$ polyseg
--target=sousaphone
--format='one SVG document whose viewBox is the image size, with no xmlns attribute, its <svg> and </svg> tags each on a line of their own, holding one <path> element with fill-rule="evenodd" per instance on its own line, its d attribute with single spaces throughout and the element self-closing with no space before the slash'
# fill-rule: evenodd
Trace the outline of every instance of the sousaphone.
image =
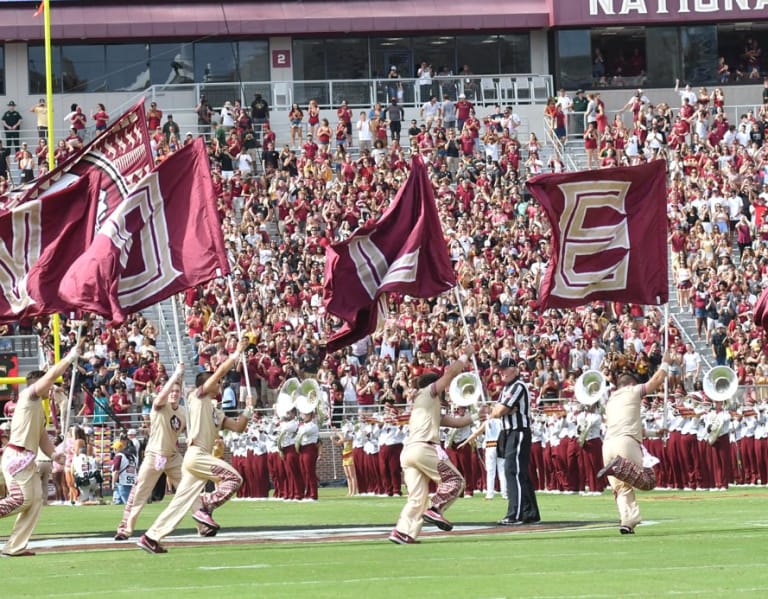
<svg viewBox="0 0 768 599">
<path fill-rule="evenodd" d="M 707 372 L 703 378 L 703 391 L 708 398 L 715 402 L 726 401 L 732 399 L 736 392 L 738 385 L 738 377 L 736 372 L 728 366 L 721 365 L 713 367 Z"/>
<path fill-rule="evenodd" d="M 288 415 L 288 413 L 296 407 L 295 404 L 296 396 L 301 384 L 298 378 L 293 377 L 286 380 L 281 386 L 278 392 L 277 399 L 275 405 L 275 412 L 279 418 L 283 418 Z"/>
<path fill-rule="evenodd" d="M 458 407 L 463 407 L 476 406 L 482 393 L 482 383 L 478 375 L 474 372 L 465 372 L 455 377 L 451 383 L 449 390 L 449 396 L 451 403 Z"/>
<path fill-rule="evenodd" d="M 587 370 L 576 381 L 574 390 L 576 400 L 580 403 L 587 406 L 591 406 L 599 402 L 607 396 L 608 386 L 607 380 L 602 373 L 596 370 Z"/>
</svg>

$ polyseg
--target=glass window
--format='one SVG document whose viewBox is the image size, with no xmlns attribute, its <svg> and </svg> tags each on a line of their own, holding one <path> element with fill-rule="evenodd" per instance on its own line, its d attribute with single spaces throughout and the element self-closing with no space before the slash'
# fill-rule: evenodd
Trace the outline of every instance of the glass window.
<svg viewBox="0 0 768 599">
<path fill-rule="evenodd" d="M 634 27 L 618 26 L 593 29 L 591 33 L 592 69 L 593 86 L 630 87 L 641 86 L 645 84 L 647 69 L 645 33 L 645 27 Z"/>
<path fill-rule="evenodd" d="M 238 43 L 238 51 L 240 70 L 240 76 L 242 81 L 270 81 L 269 43 L 266 40 L 264 41 L 244 41 Z"/>
<path fill-rule="evenodd" d="M 293 92 L 293 101 L 302 106 L 307 106 L 310 99 L 316 99 L 321 106 L 329 105 L 331 101 L 328 86 L 324 83 L 325 75 L 325 44 L 323 40 L 311 39 L 306 40 L 293 39 L 293 76 L 295 81 L 307 81 L 311 83 L 294 83 Z"/>
<path fill-rule="evenodd" d="M 761 66 L 768 66 L 766 60 L 765 49 L 768 45 L 768 23 L 747 22 L 745 23 L 731 23 L 719 25 L 717 29 L 718 48 L 717 79 L 719 83 L 761 81 Z M 762 75 L 768 74 L 765 70 Z"/>
<path fill-rule="evenodd" d="M 327 65 L 326 78 L 331 79 L 366 79 L 370 77 L 369 54 L 367 38 L 346 38 L 328 40 L 325 44 L 325 52 Z"/>
<path fill-rule="evenodd" d="M 564 30 L 556 32 L 558 86 L 568 89 L 587 88 L 592 87 L 593 76 L 601 77 L 604 73 L 604 68 L 599 61 L 602 54 L 597 55 L 598 60 L 597 64 L 593 65 L 589 30 Z"/>
<path fill-rule="evenodd" d="M 530 37 L 528 33 L 500 35 L 500 62 L 499 73 L 527 73 L 531 71 L 531 60 Z"/>
<path fill-rule="evenodd" d="M 647 70 L 648 77 L 646 85 L 650 87 L 668 87 L 674 84 L 675 80 L 680 78 L 680 62 L 676 57 L 680 57 L 679 32 L 677 27 L 656 27 L 646 29 L 646 46 L 654 50 L 647 54 L 648 61 Z"/>
<path fill-rule="evenodd" d="M 106 46 L 106 68 L 107 86 L 110 91 L 134 91 L 146 89 L 150 83 L 149 44 L 118 44 Z"/>
<path fill-rule="evenodd" d="M 465 65 L 469 68 L 468 72 L 479 74 L 499 74 L 499 37 L 495 35 L 482 35 L 480 36 L 458 36 L 456 39 L 456 45 L 459 71 Z M 513 70 L 510 71 L 504 70 L 501 72 L 517 72 Z"/>
<path fill-rule="evenodd" d="M 194 81 L 192 48 L 192 43 L 152 43 L 150 47 L 150 72 L 152 84 L 159 84 L 190 83 Z"/>
<path fill-rule="evenodd" d="M 293 42 L 293 74 L 295 80 L 321 80 L 325 79 L 325 44 L 323 40 L 311 39 L 308 40 L 296 39 Z"/>
<path fill-rule="evenodd" d="M 455 39 L 453 36 L 436 36 L 434 37 L 421 37 L 413 38 L 413 56 L 415 60 L 414 71 L 410 73 L 404 73 L 403 76 L 408 77 L 417 77 L 417 73 L 421 64 L 426 63 L 431 66 L 433 73 L 436 74 L 446 68 L 452 72 L 456 72 L 456 54 Z"/>
<path fill-rule="evenodd" d="M 681 28 L 681 54 L 683 62 L 683 79 L 688 83 L 695 85 L 709 83 L 717 80 L 718 47 L 717 40 L 717 26 L 693 26 Z"/>
<path fill-rule="evenodd" d="M 104 45 L 66 45 L 61 47 L 61 88 L 63 92 L 91 92 L 106 91 L 106 70 L 105 49 Z"/>
<path fill-rule="evenodd" d="M 44 49 L 42 45 L 28 45 L 29 94 L 34 95 L 46 94 L 46 70 L 44 53 Z M 60 92 L 60 47 L 52 46 L 53 78 L 53 92 Z"/>
<path fill-rule="evenodd" d="M 393 65 L 401 77 L 411 77 L 415 71 L 412 55 L 412 51 L 410 38 L 400 37 L 390 37 L 386 38 L 371 38 L 372 71 L 373 77 L 386 77 Z"/>
<path fill-rule="evenodd" d="M 237 71 L 237 46 L 236 42 L 199 42 L 194 44 L 194 66 L 195 82 L 230 82 L 238 80 Z"/>
</svg>

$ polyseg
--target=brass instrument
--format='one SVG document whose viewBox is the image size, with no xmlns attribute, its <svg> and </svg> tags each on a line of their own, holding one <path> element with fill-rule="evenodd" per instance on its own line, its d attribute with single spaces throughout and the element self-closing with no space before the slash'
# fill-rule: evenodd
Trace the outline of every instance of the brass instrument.
<svg viewBox="0 0 768 599">
<path fill-rule="evenodd" d="M 724 401 L 732 399 L 738 387 L 738 377 L 735 371 L 727 366 L 715 366 L 708 371 L 703 378 L 703 390 L 707 397 L 716 402 Z"/>
<path fill-rule="evenodd" d="M 474 372 L 465 372 L 455 377 L 451 383 L 449 390 L 449 397 L 452 404 L 458 407 L 465 407 L 476 406 L 482 393 L 482 383 L 478 375 Z"/>
<path fill-rule="evenodd" d="M 295 407 L 295 401 L 297 392 L 301 384 L 298 378 L 293 377 L 286 380 L 281 386 L 278 392 L 277 399 L 275 405 L 275 412 L 279 418 L 285 418 Z"/>
<path fill-rule="evenodd" d="M 574 390 L 576 399 L 579 403 L 589 406 L 596 404 L 607 396 L 608 386 L 607 381 L 603 374 L 596 370 L 587 370 L 576 381 Z"/>
</svg>

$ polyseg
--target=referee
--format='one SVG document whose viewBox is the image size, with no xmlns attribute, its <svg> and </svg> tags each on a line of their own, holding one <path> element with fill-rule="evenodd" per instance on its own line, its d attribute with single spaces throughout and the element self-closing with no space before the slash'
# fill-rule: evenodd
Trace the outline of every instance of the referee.
<svg viewBox="0 0 768 599">
<path fill-rule="evenodd" d="M 505 385 L 496 404 L 492 408 L 489 418 L 500 418 L 502 422 L 502 429 L 497 447 L 500 455 L 504 456 L 508 495 L 508 509 L 505 517 L 498 521 L 499 525 L 510 526 L 540 522 L 540 515 L 534 490 L 529 473 L 529 468 L 531 449 L 531 411 L 530 398 L 527 386 L 520 378 L 518 364 L 510 357 L 506 357 L 501 360 L 499 366 Z"/>
</svg>

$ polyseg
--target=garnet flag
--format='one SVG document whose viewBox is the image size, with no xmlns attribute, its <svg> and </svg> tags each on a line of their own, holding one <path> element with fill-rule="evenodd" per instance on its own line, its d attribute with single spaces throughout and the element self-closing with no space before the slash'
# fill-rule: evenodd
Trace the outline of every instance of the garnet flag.
<svg viewBox="0 0 768 599">
<path fill-rule="evenodd" d="M 456 280 L 444 239 L 427 170 L 419 156 L 412 158 L 410 176 L 400 189 L 392 203 L 377 222 L 367 223 L 356 231 L 350 238 L 327 248 L 324 281 L 324 304 L 328 312 L 344 320 L 344 326 L 328 340 L 328 350 L 333 351 L 350 344 L 375 331 L 378 319 L 378 305 L 381 294 L 388 292 L 397 292 L 421 298 L 433 297 L 453 287 Z"/>
<path fill-rule="evenodd" d="M 645 165 L 558 174 L 539 175 L 527 181 L 527 187 L 546 212 L 552 227 L 552 254 L 541 285 L 539 303 L 541 307 L 576 307 L 595 300 L 617 301 L 647 304 L 662 304 L 668 301 L 668 266 L 666 242 L 667 223 L 666 210 L 666 177 L 664 161 L 653 161 Z"/>
<path fill-rule="evenodd" d="M 103 222 L 86 251 L 71 264 L 59 287 L 59 295 L 71 308 L 94 312 L 119 322 L 123 321 L 127 313 L 136 312 L 173 294 L 230 273 L 217 211 L 216 198 L 204 141 L 200 138 L 170 156 L 134 187 L 132 191 Z"/>
<path fill-rule="evenodd" d="M 50 194 L 43 199 L 31 200 L 0 216 L 0 322 L 6 323 L 50 313 L 68 310 L 68 306 L 62 302 L 57 293 L 59 284 L 67 269 L 89 246 L 96 217 L 97 202 L 91 200 L 99 196 L 99 188 L 87 173 L 67 188 Z"/>
<path fill-rule="evenodd" d="M 154 166 L 144 107 L 144 98 L 115 120 L 101 133 L 81 150 L 71 156 L 54 170 L 11 192 L 6 196 L 0 196 L 0 209 L 9 210 L 25 202 L 43 197 L 47 193 L 66 188 L 87 172 L 102 191 L 101 205 L 98 219 L 103 220 L 127 194 L 133 185 L 147 175 Z"/>
</svg>

